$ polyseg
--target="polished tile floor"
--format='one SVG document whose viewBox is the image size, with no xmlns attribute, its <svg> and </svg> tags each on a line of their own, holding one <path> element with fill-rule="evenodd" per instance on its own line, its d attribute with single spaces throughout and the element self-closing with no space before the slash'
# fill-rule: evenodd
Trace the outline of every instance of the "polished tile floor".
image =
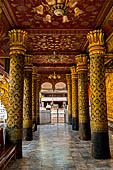
<svg viewBox="0 0 113 170">
<path fill-rule="evenodd" d="M 14 162 L 13 160 L 7 168 L 7 170 L 113 170 L 113 159 L 105 160 L 96 160 L 91 157 L 91 142 L 89 141 L 80 141 L 78 138 L 78 133 L 74 131 L 71 130 L 71 126 L 64 124 L 53 124 L 49 125 L 44 125 L 38 126 L 38 131 L 34 132 L 34 134 L 33 141 L 29 142 L 24 142 L 23 145 L 23 158 Z"/>
</svg>

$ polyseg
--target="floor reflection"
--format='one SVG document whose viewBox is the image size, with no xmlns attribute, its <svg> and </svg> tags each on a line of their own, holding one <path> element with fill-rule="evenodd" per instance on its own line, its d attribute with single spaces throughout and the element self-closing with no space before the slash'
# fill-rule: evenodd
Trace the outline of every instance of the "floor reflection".
<svg viewBox="0 0 113 170">
<path fill-rule="evenodd" d="M 8 166 L 7 170 L 13 170 L 11 169 L 20 170 L 112 170 L 113 168 L 113 159 L 105 160 L 96 160 L 91 157 L 91 142 L 89 141 L 80 141 L 78 138 L 78 133 L 74 131 L 71 130 L 71 126 L 64 124 L 52 124 L 50 125 L 44 125 L 38 126 L 38 131 L 34 132 L 34 136 L 33 141 L 29 142 L 23 142 L 23 157 L 21 160 L 17 160 L 16 162 L 11 161 L 13 162 Z"/>
</svg>

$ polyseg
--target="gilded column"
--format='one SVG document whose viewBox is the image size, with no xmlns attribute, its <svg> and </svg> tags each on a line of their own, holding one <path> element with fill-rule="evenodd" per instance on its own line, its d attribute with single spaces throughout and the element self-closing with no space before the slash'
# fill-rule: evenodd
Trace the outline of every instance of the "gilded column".
<svg viewBox="0 0 113 170">
<path fill-rule="evenodd" d="M 37 67 L 35 66 L 33 66 L 32 79 L 32 124 L 33 122 L 34 131 L 38 130 L 37 129 L 37 125 L 36 116 L 36 92 L 37 80 L 37 76 L 36 78 L 37 74 Z"/>
<path fill-rule="evenodd" d="M 72 124 L 72 85 L 71 78 L 71 74 L 67 74 L 66 76 L 67 82 L 68 96 L 68 123 L 71 124 Z"/>
<path fill-rule="evenodd" d="M 40 103 L 39 99 L 40 85 L 40 76 L 41 75 L 37 74 L 37 79 L 36 92 L 36 121 L 38 126 L 40 123 Z"/>
<path fill-rule="evenodd" d="M 32 55 L 28 55 L 28 53 L 25 57 L 24 66 L 24 90 L 23 105 L 23 138 L 24 140 L 28 140 L 28 141 L 32 140 L 32 65 L 33 59 Z"/>
<path fill-rule="evenodd" d="M 84 54 L 80 54 L 82 55 L 77 55 L 75 58 L 75 59 L 77 63 L 78 80 L 78 100 L 79 106 L 78 104 L 79 120 L 79 138 L 82 140 L 90 140 L 91 136 L 90 131 L 90 123 L 89 112 L 89 108 L 88 91 L 88 73 L 87 56 Z"/>
<path fill-rule="evenodd" d="M 90 65 L 90 77 L 91 97 L 91 123 L 92 143 L 92 154 L 94 158 L 101 159 L 105 159 L 110 157 L 109 145 L 108 134 L 108 125 L 107 118 L 106 99 L 105 80 L 104 58 L 105 53 L 104 42 L 104 34 L 102 30 L 94 30 L 89 33 L 87 37 L 89 41 L 89 45 Z"/>
<path fill-rule="evenodd" d="M 23 118 L 23 90 L 24 76 L 23 78 L 24 72 L 24 56 L 26 51 L 25 46 L 25 42 L 27 35 L 28 34 L 24 31 L 20 30 L 11 30 L 13 31 L 9 31 L 10 45 L 10 54 L 9 52 L 10 58 L 10 67 L 9 86 L 9 96 L 8 109 L 7 128 L 7 137 L 8 143 L 16 144 L 16 150 L 17 158 L 21 158 L 22 156 L 22 144 Z"/>
<path fill-rule="evenodd" d="M 72 68 L 71 66 L 71 71 L 72 85 L 72 130 L 78 130 L 78 76 L 76 71 L 76 67 L 74 65 Z"/>
</svg>

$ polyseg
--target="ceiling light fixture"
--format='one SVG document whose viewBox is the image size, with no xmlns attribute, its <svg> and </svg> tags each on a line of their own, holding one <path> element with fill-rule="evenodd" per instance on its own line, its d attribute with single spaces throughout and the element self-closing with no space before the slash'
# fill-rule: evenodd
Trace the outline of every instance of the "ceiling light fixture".
<svg viewBox="0 0 113 170">
<path fill-rule="evenodd" d="M 51 11 L 57 16 L 62 16 L 67 13 L 68 7 L 69 7 L 67 3 L 68 3 L 68 0 L 57 0 L 53 3 L 55 4 L 51 6 Z"/>
<path fill-rule="evenodd" d="M 50 79 L 54 79 L 54 80 L 62 78 L 61 77 L 58 73 L 57 75 L 54 71 L 54 74 L 51 74 L 47 77 Z"/>
<path fill-rule="evenodd" d="M 47 2 L 45 2 L 42 0 L 41 4 L 42 2 L 42 4 L 34 8 L 33 11 L 36 12 L 41 15 L 44 15 L 44 11 L 46 7 L 46 12 L 47 10 L 49 14 L 46 14 L 46 18 L 45 16 L 44 21 L 46 21 L 50 23 L 51 21 L 52 23 L 51 18 L 53 15 L 58 16 L 62 16 L 63 18 L 62 22 L 64 23 L 69 22 L 67 15 L 69 13 L 75 12 L 74 13 L 75 17 L 76 17 L 83 13 L 84 12 L 77 7 L 76 6 L 78 2 L 78 0 L 44 0 Z"/>
</svg>

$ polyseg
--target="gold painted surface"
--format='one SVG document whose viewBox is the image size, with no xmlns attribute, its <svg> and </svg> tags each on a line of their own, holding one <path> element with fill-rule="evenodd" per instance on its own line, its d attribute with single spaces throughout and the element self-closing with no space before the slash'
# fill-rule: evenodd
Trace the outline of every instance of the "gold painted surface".
<svg viewBox="0 0 113 170">
<path fill-rule="evenodd" d="M 21 54 L 24 55 L 26 51 L 25 44 L 27 37 L 27 32 L 22 30 L 16 30 L 14 29 L 8 32 L 10 33 L 8 34 L 10 39 L 10 51 L 9 55 L 17 54 Z"/>
<path fill-rule="evenodd" d="M 113 52 L 113 32 L 108 38 L 106 41 L 107 51 L 109 52 Z"/>
<path fill-rule="evenodd" d="M 32 128 L 32 71 L 25 71 L 24 74 L 24 90 L 23 105 L 23 128 Z"/>
<path fill-rule="evenodd" d="M 14 132 L 16 133 L 20 129 L 22 129 L 23 123 L 23 82 L 24 58 L 22 55 L 11 55 L 10 58 L 10 69 L 9 86 L 9 92 L 8 109 L 7 127 L 7 128 L 9 139 L 9 140 L 13 140 L 11 139 L 14 138 L 14 140 L 22 139 L 22 135 L 21 132 L 19 136 L 19 134 L 15 134 L 14 136 Z"/>
<path fill-rule="evenodd" d="M 109 120 L 113 121 L 113 70 L 112 73 L 107 73 L 105 74 L 106 80 L 106 95 L 107 109 L 107 116 L 108 120 Z"/>
<path fill-rule="evenodd" d="M 75 60 L 77 64 L 78 80 L 78 102 L 79 118 L 79 123 L 88 123 L 90 121 L 89 118 L 89 107 L 88 92 L 88 71 L 87 58 L 86 54 L 83 54 L 75 56 Z"/>
<path fill-rule="evenodd" d="M 26 50 L 25 49 L 25 41 L 27 33 L 25 31 L 19 30 L 13 30 L 9 32 L 10 44 L 10 67 L 9 86 L 9 92 L 8 107 L 8 111 L 7 126 L 8 138 L 11 142 L 11 140 L 17 141 L 18 140 L 22 140 L 22 136 L 23 120 L 23 92 L 24 74 L 24 55 Z"/>
<path fill-rule="evenodd" d="M 74 65 L 72 68 L 71 66 L 71 70 L 72 84 L 72 116 L 73 118 L 77 118 L 78 116 L 78 76 L 77 75 L 76 68 Z"/>
<path fill-rule="evenodd" d="M 87 55 L 85 54 L 79 54 L 81 55 L 76 55 L 75 58 L 75 60 L 77 64 L 77 72 L 78 70 L 81 71 L 88 71 L 87 59 Z"/>
<path fill-rule="evenodd" d="M 32 79 L 32 119 L 33 123 L 36 123 L 36 88 L 37 82 L 36 78 L 38 70 L 39 69 L 35 66 L 33 66 Z"/>
<path fill-rule="evenodd" d="M 107 125 L 108 127 L 107 119 L 107 115 L 106 98 L 105 81 L 105 77 L 104 58 L 105 51 L 104 42 L 104 34 L 102 30 L 94 30 L 89 33 L 87 37 L 89 41 L 89 45 L 90 63 L 90 77 L 91 95 L 91 131 L 94 132 L 107 132 Z"/>
<path fill-rule="evenodd" d="M 72 85 L 71 78 L 71 74 L 66 74 L 67 85 L 68 93 L 68 115 L 72 115 Z"/>
<path fill-rule="evenodd" d="M 6 110 L 7 112 L 8 110 L 8 82 L 5 77 L 5 75 L 3 75 L 2 80 L 0 82 L 0 92 L 1 96 L 0 94 L 0 99 Z"/>
<path fill-rule="evenodd" d="M 24 60 L 24 70 L 27 71 L 32 71 L 33 63 L 33 56 L 28 54 L 26 54 Z"/>
<path fill-rule="evenodd" d="M 33 75 L 32 78 L 32 119 L 34 124 L 36 121 L 36 79 L 33 78 Z"/>
<path fill-rule="evenodd" d="M 39 110 L 40 112 L 39 105 L 40 107 L 39 102 L 39 94 L 41 86 L 40 81 L 40 76 L 41 75 L 37 74 L 37 78 L 36 87 L 36 118 L 37 124 L 39 119 L 40 121 L 40 113 Z"/>
<path fill-rule="evenodd" d="M 104 56 L 93 55 L 91 56 L 90 57 L 90 77 L 91 95 L 91 116 L 92 132 L 107 132 L 107 116 L 106 99 L 105 82 L 105 77 L 104 60 Z"/>
<path fill-rule="evenodd" d="M 26 54 L 24 60 L 24 93 L 23 108 L 23 128 L 32 128 L 32 72 L 33 60 L 33 56 L 28 54 Z"/>
<path fill-rule="evenodd" d="M 101 55 L 105 54 L 104 39 L 104 34 L 102 30 L 93 30 L 95 31 L 90 31 L 87 36 L 87 38 L 89 42 L 89 52 L 90 56 L 96 54 L 100 54 L 98 55 L 102 54 Z"/>
</svg>

